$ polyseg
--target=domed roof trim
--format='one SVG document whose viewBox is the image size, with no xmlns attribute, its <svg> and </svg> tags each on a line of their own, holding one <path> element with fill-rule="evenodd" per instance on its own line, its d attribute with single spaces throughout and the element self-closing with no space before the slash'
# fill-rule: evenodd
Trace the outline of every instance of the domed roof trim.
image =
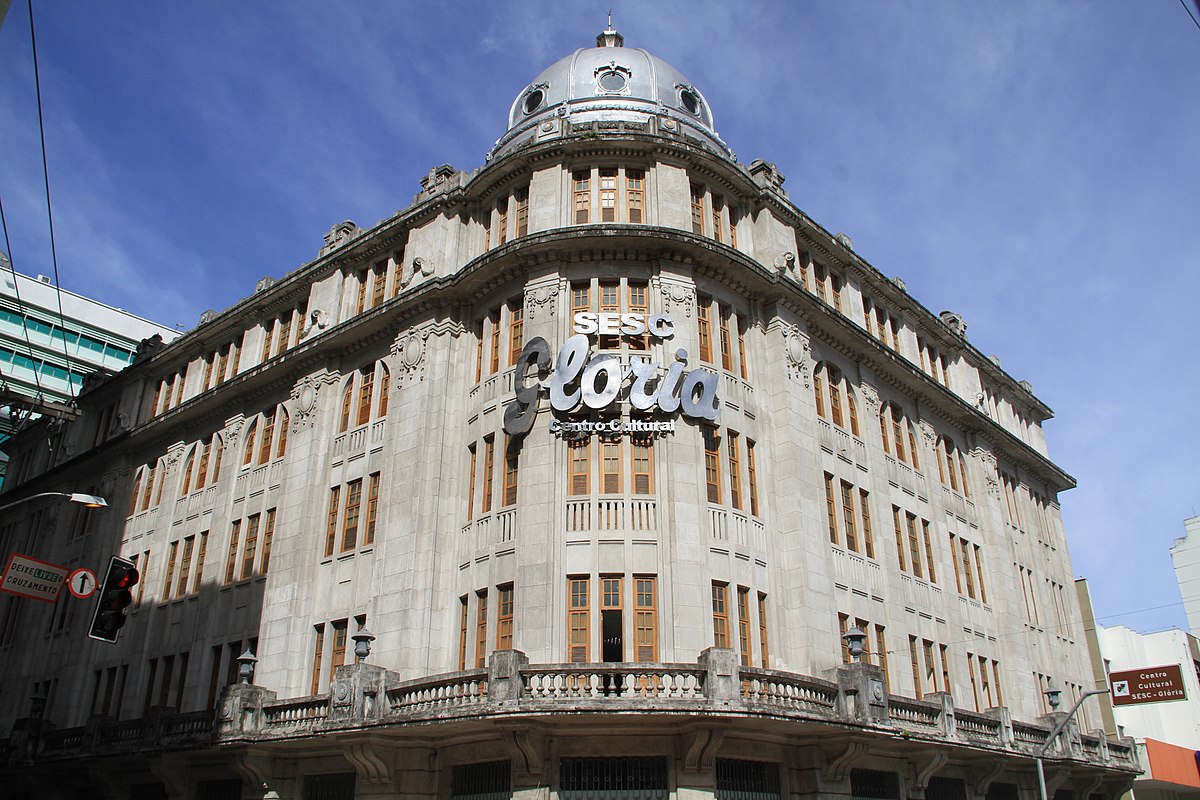
<svg viewBox="0 0 1200 800">
<path fill-rule="evenodd" d="M 623 39 L 611 27 L 597 38 L 604 46 L 580 49 L 543 70 L 515 99 L 510 108 L 508 132 L 496 142 L 493 157 L 539 123 L 552 116 L 645 122 L 650 115 L 666 114 L 716 146 L 719 151 L 733 155 L 715 131 L 711 108 L 702 93 L 671 65 L 641 48 L 625 48 L 619 44 Z"/>
</svg>

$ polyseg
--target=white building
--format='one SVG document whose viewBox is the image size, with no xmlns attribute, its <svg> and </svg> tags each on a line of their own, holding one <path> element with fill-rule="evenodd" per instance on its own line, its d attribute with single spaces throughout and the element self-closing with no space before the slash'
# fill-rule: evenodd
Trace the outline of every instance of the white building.
<svg viewBox="0 0 1200 800">
<path fill-rule="evenodd" d="M 37 404 L 68 404 L 79 394 L 86 376 L 97 370 L 117 372 L 131 364 L 142 340 L 158 335 L 165 343 L 177 338 L 179 332 L 58 287 L 46 276 L 29 277 L 13 271 L 6 255 L 0 252 L 0 374 L 4 391 L 0 401 L 0 447 L 16 428 L 26 423 Z M 1 456 L 0 474 L 8 456 Z"/>
<path fill-rule="evenodd" d="M 431 169 L 412 205 L 369 229 L 335 224 L 315 259 L 80 397 L 85 409 L 111 408 L 132 422 L 125 436 L 94 446 L 86 412 L 51 458 L 33 430 L 14 441 L 23 482 L 4 488 L 7 501 L 93 479 L 113 505 L 77 526 L 32 503 L 0 529 L 2 546 L 65 565 L 101 564 L 116 550 L 143 570 L 128 624 L 116 646 L 86 641 L 87 607 L 34 608 L 11 601 L 0 613 L 0 722 L 13 725 L 7 785 L 26 790 L 96 786 L 115 797 L 825 798 L 1030 798 L 1037 791 L 1032 759 L 1055 723 L 1042 692 L 1052 682 L 1077 695 L 1089 682 L 1089 660 L 1057 498 L 1074 480 L 1049 459 L 1041 427 L 1051 409 L 968 342 L 958 314 L 935 315 L 792 204 L 772 163 L 739 164 L 717 133 L 704 94 L 674 68 L 607 29 L 596 43 L 553 64 L 516 93 L 506 130 L 482 170 Z M 1137 771 L 1132 745 L 1068 725 L 1047 756 L 1049 790 L 1060 800 L 1117 797 Z M 254 654 L 253 683 L 235 686 L 242 652 Z"/>
<path fill-rule="evenodd" d="M 1175 541 L 1170 551 L 1189 626 L 1193 633 L 1200 631 L 1200 515 L 1185 520 L 1185 536 Z"/>
</svg>

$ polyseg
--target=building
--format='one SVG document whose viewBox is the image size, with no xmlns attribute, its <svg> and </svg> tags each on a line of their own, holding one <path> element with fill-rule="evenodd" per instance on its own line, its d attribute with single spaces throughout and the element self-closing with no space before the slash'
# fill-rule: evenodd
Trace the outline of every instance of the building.
<svg viewBox="0 0 1200 800">
<path fill-rule="evenodd" d="M 1170 551 L 1189 627 L 1194 634 L 1200 630 L 1200 516 L 1195 516 L 1185 520 L 1185 535 L 1173 543 Z"/>
<path fill-rule="evenodd" d="M 14 272 L 7 256 L 0 252 L 0 369 L 3 392 L 0 409 L 0 447 L 19 428 L 43 411 L 54 415 L 59 406 L 69 406 L 83 386 L 85 377 L 98 369 L 115 373 L 132 363 L 140 341 L 158 335 L 166 343 L 177 337 L 178 332 L 104 304 L 57 287 L 45 276 L 30 277 Z M 0 454 L 0 477 L 8 458 Z"/>
<path fill-rule="evenodd" d="M 470 174 L 443 165 L 429 171 L 412 205 L 366 231 L 347 221 L 330 229 L 318 257 L 80 397 L 86 413 L 65 432 L 73 447 L 52 464 L 32 432 L 15 440 L 22 476 L 0 499 L 96 480 L 113 505 L 75 526 L 35 504 L 1 530 L 5 547 L 63 564 L 102 564 L 119 551 L 143 570 L 128 622 L 116 646 L 86 641 L 87 607 L 10 605 L 0 621 L 2 723 L 11 724 L 9 793 L 102 786 L 110 797 L 647 797 L 1031 798 L 1037 790 L 1033 758 L 1058 721 L 1042 694 L 1052 681 L 1076 693 L 1087 684 L 1089 663 L 1056 496 L 1074 481 L 1048 458 L 1041 427 L 1051 410 L 968 342 L 958 314 L 933 314 L 792 204 L 772 163 L 739 164 L 717 133 L 703 92 L 672 67 L 609 30 L 523 87 L 486 166 Z M 1045 773 L 1057 800 L 1119 796 L 1138 769 L 1132 745 L 1069 725 L 1050 745 Z M 113 407 L 135 422 L 119 437 L 91 447 L 90 411 Z"/>
<path fill-rule="evenodd" d="M 1135 800 L 1200 800 L 1200 639 L 1177 628 L 1143 634 L 1124 625 L 1102 626 L 1095 623 L 1086 579 L 1075 581 L 1086 632 L 1091 647 L 1095 688 L 1112 689 L 1112 694 L 1099 697 L 1100 720 L 1107 734 L 1135 739 L 1144 773 L 1132 785 Z M 1117 688 L 1120 682 L 1129 680 L 1129 673 L 1152 676 L 1153 683 L 1164 688 L 1151 693 Z M 1179 539 L 1172 548 L 1182 590 L 1187 572 L 1179 555 L 1188 539 Z M 1192 520 L 1188 520 L 1189 534 L 1193 529 Z"/>
</svg>

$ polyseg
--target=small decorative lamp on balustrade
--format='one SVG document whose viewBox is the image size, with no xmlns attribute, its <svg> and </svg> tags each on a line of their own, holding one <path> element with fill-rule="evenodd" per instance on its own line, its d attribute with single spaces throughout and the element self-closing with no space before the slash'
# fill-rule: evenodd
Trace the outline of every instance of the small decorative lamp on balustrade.
<svg viewBox="0 0 1200 800">
<path fill-rule="evenodd" d="M 842 637 L 845 641 L 853 663 L 858 663 L 865 650 L 866 633 L 859 626 L 854 626 L 844 633 Z"/>
<path fill-rule="evenodd" d="M 355 641 L 354 650 L 356 662 L 361 663 L 370 655 L 371 644 L 376 638 L 366 627 L 362 627 L 351 638 Z"/>
<path fill-rule="evenodd" d="M 239 664 L 238 672 L 241 684 L 248 685 L 251 683 L 257 661 L 256 655 L 247 648 L 237 660 Z"/>
<path fill-rule="evenodd" d="M 1051 682 L 1043 692 L 1052 711 L 1057 711 L 1061 702 L 1061 696 L 1062 690 Z"/>
</svg>

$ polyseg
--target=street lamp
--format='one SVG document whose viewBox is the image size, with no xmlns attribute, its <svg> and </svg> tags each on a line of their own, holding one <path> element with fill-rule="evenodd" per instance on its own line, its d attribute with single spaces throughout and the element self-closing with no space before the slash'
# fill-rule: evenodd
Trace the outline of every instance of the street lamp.
<svg viewBox="0 0 1200 800">
<path fill-rule="evenodd" d="M 1035 750 L 1035 756 L 1038 779 L 1040 800 L 1048 800 L 1044 773 L 1043 758 L 1052 743 L 1070 721 L 1087 698 L 1094 695 L 1109 694 L 1109 688 L 1091 690 L 1084 692 L 1065 715 L 1051 731 L 1044 742 Z M 1061 689 L 1051 684 L 1043 691 L 1052 709 L 1056 709 L 1060 706 Z"/>
<path fill-rule="evenodd" d="M 89 508 L 101 508 L 109 506 L 104 498 L 95 495 L 80 493 L 58 492 L 45 492 L 32 495 L 0 506 L 0 511 L 4 511 L 16 506 L 41 498 L 50 497 L 64 498 L 70 502 L 81 504 Z"/>
</svg>

